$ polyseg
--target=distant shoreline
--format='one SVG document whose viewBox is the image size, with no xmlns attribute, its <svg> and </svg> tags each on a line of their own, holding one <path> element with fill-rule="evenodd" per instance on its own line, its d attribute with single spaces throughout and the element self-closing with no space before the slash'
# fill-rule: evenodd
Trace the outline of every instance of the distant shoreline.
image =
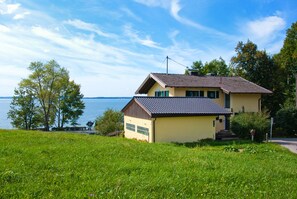
<svg viewBox="0 0 297 199">
<path fill-rule="evenodd" d="M 85 97 L 82 99 L 130 99 L 133 97 Z M 12 99 L 12 97 L 0 97 L 0 99 Z"/>
</svg>

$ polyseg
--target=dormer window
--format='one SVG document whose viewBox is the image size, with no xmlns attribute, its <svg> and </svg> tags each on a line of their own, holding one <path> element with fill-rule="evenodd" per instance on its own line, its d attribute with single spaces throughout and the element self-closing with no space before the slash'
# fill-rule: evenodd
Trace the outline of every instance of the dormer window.
<svg viewBox="0 0 297 199">
<path fill-rule="evenodd" d="M 204 97 L 204 91 L 193 91 L 187 90 L 186 93 L 186 97 Z"/>
<path fill-rule="evenodd" d="M 219 91 L 207 91 L 207 97 L 212 99 L 216 99 L 219 98 Z"/>
<path fill-rule="evenodd" d="M 155 97 L 169 97 L 169 91 L 155 91 Z"/>
</svg>

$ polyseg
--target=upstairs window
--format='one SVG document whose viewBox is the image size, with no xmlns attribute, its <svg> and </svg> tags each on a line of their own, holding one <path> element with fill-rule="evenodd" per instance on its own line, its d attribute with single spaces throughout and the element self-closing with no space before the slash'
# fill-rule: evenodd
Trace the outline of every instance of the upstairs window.
<svg viewBox="0 0 297 199">
<path fill-rule="evenodd" d="M 169 97 L 169 91 L 155 91 L 155 97 Z"/>
<path fill-rule="evenodd" d="M 219 91 L 207 91 L 207 97 L 212 99 L 216 99 L 219 98 Z"/>
<path fill-rule="evenodd" d="M 204 91 L 186 91 L 186 97 L 204 97 Z"/>
</svg>

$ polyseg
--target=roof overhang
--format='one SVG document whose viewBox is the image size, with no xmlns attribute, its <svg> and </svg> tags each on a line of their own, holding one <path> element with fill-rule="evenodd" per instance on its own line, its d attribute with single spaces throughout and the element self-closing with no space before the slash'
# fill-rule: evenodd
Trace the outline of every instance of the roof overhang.
<svg viewBox="0 0 297 199">
<path fill-rule="evenodd" d="M 156 82 L 161 86 L 164 88 L 168 87 L 168 85 L 167 85 L 162 81 L 158 78 L 152 74 L 149 74 L 147 77 L 139 87 L 136 91 L 135 94 L 147 94 L 149 90 L 153 87 Z"/>
</svg>

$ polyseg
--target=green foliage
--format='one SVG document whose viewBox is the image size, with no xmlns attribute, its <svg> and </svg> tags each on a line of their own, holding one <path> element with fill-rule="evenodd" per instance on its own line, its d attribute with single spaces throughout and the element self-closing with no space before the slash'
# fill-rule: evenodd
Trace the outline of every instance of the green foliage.
<svg viewBox="0 0 297 199">
<path fill-rule="evenodd" d="M 19 90 L 26 88 L 35 105 L 39 106 L 39 116 L 38 118 L 45 130 L 48 131 L 49 129 L 54 123 L 57 119 L 58 124 L 57 128 L 61 128 L 65 123 L 72 122 L 76 122 L 79 116 L 83 113 L 84 105 L 82 98 L 83 96 L 80 92 L 80 86 L 69 80 L 69 73 L 66 69 L 61 67 L 56 61 L 52 60 L 44 64 L 40 62 L 32 62 L 29 67 L 29 69 L 32 73 L 30 74 L 28 78 L 22 80 L 19 85 Z M 14 104 L 11 105 L 11 112 L 18 107 L 20 111 L 30 115 L 36 115 L 36 111 L 32 109 L 25 109 L 25 107 L 21 105 L 21 101 L 14 100 Z M 8 116 L 14 121 L 15 119 L 9 114 Z M 20 112 L 16 113 L 21 116 L 15 118 L 22 117 Z M 16 97 L 17 97 L 18 93 L 15 93 Z M 36 105 L 36 101 L 39 103 Z M 36 124 L 33 125 L 37 126 Z"/>
<path fill-rule="evenodd" d="M 297 194 L 297 188 L 296 155 L 275 144 L 256 144 L 237 142 L 220 142 L 216 144 L 192 148 L 170 144 L 150 144 L 126 139 L 64 133 L 48 133 L 17 131 L 0 131 L 0 198 L 248 198 L 294 198 Z M 225 152 L 229 145 L 241 151 L 238 152 Z"/>
<path fill-rule="evenodd" d="M 237 135 L 241 138 L 246 139 L 250 139 L 251 137 L 250 132 L 253 128 L 255 131 L 255 138 L 254 136 L 255 141 L 259 141 L 260 142 L 264 140 L 266 133 L 268 133 L 269 125 L 268 115 L 265 113 L 240 113 L 232 118 L 231 119 L 231 130 Z"/>
<path fill-rule="evenodd" d="M 284 94 L 288 102 L 286 103 L 294 103 L 295 101 L 295 92 L 294 92 L 296 87 L 295 82 L 295 75 L 297 72 L 297 22 L 296 22 L 291 25 L 291 26 L 287 31 L 285 41 L 284 39 L 284 44 L 279 54 L 276 55 L 276 60 L 280 66 L 281 66 L 284 71 L 283 77 L 285 78 L 285 87 Z"/>
<path fill-rule="evenodd" d="M 217 76 L 229 76 L 230 71 L 227 65 L 224 60 L 220 57 L 219 60 L 215 59 L 209 62 L 206 62 L 204 66 L 204 70 L 206 74 L 211 74 Z"/>
<path fill-rule="evenodd" d="M 31 91 L 28 88 L 21 86 L 19 88 L 14 90 L 14 95 L 12 101 L 10 105 L 10 109 L 7 115 L 11 120 L 11 122 L 12 126 L 16 128 L 29 130 L 32 129 L 36 128 L 40 125 L 42 120 L 41 119 L 40 109 L 38 106 L 35 98 Z"/>
<path fill-rule="evenodd" d="M 215 59 L 209 62 L 206 62 L 204 65 L 201 60 L 193 62 L 193 64 L 191 67 L 191 69 L 187 69 L 185 72 L 185 74 L 190 74 L 190 70 L 196 72 L 201 76 L 209 74 L 216 76 L 229 76 L 230 71 L 227 65 L 224 60 L 220 57 L 219 59 Z"/>
<path fill-rule="evenodd" d="M 118 131 L 122 131 L 123 129 L 123 113 L 119 111 L 117 111 L 110 109 L 108 109 L 103 113 L 104 114 L 96 119 L 95 128 L 99 133 L 105 135 L 112 132 Z"/>
<path fill-rule="evenodd" d="M 286 136 L 295 136 L 297 132 L 297 109 L 294 107 L 284 107 L 278 111 L 275 118 L 276 127 L 283 131 Z"/>
<path fill-rule="evenodd" d="M 74 81 L 70 81 L 62 87 L 59 98 L 57 104 L 57 113 L 56 111 L 57 118 L 58 128 L 63 128 L 65 124 L 70 122 L 72 125 L 76 124 L 77 120 L 78 120 L 79 116 L 83 114 L 83 110 L 85 107 L 84 103 L 82 100 L 83 96 L 80 92 L 80 85 L 75 84 Z"/>
<path fill-rule="evenodd" d="M 261 86 L 274 92 L 272 95 L 263 96 L 262 106 L 270 111 L 271 115 L 275 115 L 275 114 L 280 108 L 280 104 L 283 104 L 285 100 L 285 96 L 283 94 L 284 86 L 283 71 L 278 64 L 274 61 L 275 59 L 269 56 L 266 51 L 262 51 L 258 50 L 257 45 L 252 42 L 248 40 L 247 43 L 239 42 L 236 47 L 235 50 L 237 54 L 231 58 L 231 64 L 233 67 L 233 71 L 235 75 L 240 76 Z"/>
</svg>

